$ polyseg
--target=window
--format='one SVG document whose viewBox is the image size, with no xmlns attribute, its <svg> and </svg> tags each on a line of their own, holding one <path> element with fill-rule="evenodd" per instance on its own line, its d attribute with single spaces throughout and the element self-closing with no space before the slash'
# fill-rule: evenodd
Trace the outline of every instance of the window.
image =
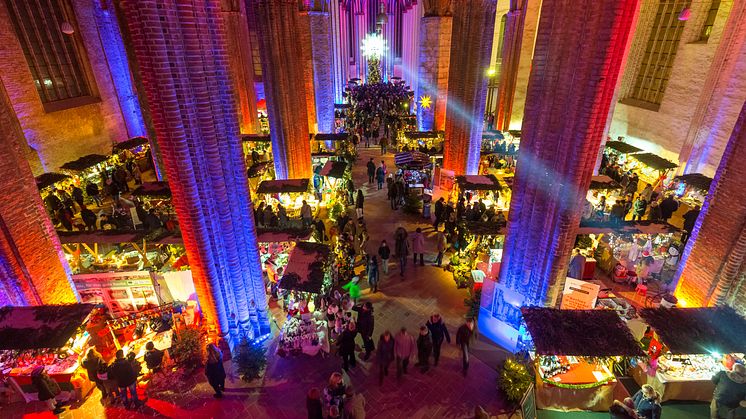
<svg viewBox="0 0 746 419">
<path fill-rule="evenodd" d="M 706 42 L 709 38 L 716 18 L 721 1 L 719 0 L 712 0 L 710 8 L 708 11 L 699 40 L 701 42 Z"/>
<path fill-rule="evenodd" d="M 18 0 L 5 0 L 12 24 L 30 69 L 36 89 L 47 111 L 56 110 L 92 102 L 94 100 L 82 101 L 78 98 L 91 98 L 91 89 L 76 46 L 76 33 L 69 35 L 62 32 L 63 22 L 73 26 L 73 20 L 63 1 L 57 0 L 36 1 Z M 72 100 L 62 107 L 48 109 L 46 104 L 56 103 Z"/>
<path fill-rule="evenodd" d="M 665 90 L 667 86 L 685 22 L 678 20 L 678 16 L 682 9 L 689 6 L 690 0 L 661 0 L 658 6 L 651 33 L 644 50 L 643 58 L 629 99 L 636 104 L 656 110 L 662 101 Z"/>
</svg>

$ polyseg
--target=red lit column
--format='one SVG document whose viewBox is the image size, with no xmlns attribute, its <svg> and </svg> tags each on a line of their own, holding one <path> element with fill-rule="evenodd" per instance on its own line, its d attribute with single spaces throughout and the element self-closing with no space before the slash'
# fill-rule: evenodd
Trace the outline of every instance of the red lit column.
<svg viewBox="0 0 746 419">
<path fill-rule="evenodd" d="M 524 21 L 525 21 L 525 9 L 527 0 L 510 0 L 510 10 L 507 15 L 505 27 L 500 73 L 500 84 L 498 94 L 498 103 L 496 119 L 497 129 L 501 130 L 505 130 L 509 129 L 511 115 L 519 62 L 521 53 Z"/>
<path fill-rule="evenodd" d="M 744 265 L 746 254 L 746 163 L 746 103 L 742 108 L 702 209 L 686 247 L 679 268 L 679 281 L 676 292 L 682 306 L 692 306 L 731 305 L 742 312 L 746 312 L 746 287 L 743 283 Z"/>
<path fill-rule="evenodd" d="M 209 321 L 216 323 L 224 335 L 230 334 L 232 343 L 242 334 L 253 338 L 269 332 L 267 309 L 252 210 L 239 136 L 237 109 L 229 67 L 225 37 L 218 0 L 124 0 L 122 7 L 131 38 L 164 161 L 188 257 L 201 307 Z"/>
<path fill-rule="evenodd" d="M 544 0 L 535 47 L 524 117 L 520 157 L 514 182 L 506 242 L 499 283 L 524 295 L 528 304 L 553 304 L 564 281 L 570 251 L 573 246 L 584 200 L 590 181 L 622 62 L 626 44 L 637 9 L 637 0 L 621 0 L 613 2 L 600 2 L 596 0 Z"/>
<path fill-rule="evenodd" d="M 304 51 L 300 34 L 300 16 L 297 0 L 251 0 L 259 40 L 266 99 L 276 177 L 280 179 L 295 178 L 309 178 L 311 174 L 311 157 L 308 120 Z"/>
<path fill-rule="evenodd" d="M 29 305 L 75 303 L 76 299 L 59 241 L 41 200 L 31 169 L 25 157 L 23 150 L 27 145 L 16 115 L 11 104 L 4 85 L 0 81 L 0 145 L 3 151 L 0 155 L 0 188 L 3 192 L 3 197 L 0 201 L 0 306 L 9 305 Z"/>
<path fill-rule="evenodd" d="M 495 18 L 496 0 L 454 0 L 452 4 L 452 30 L 445 128 L 445 137 L 443 169 L 453 170 L 456 174 L 476 174 L 479 166 L 482 130 L 487 87 L 487 78 L 486 73 L 489 66 Z"/>
</svg>

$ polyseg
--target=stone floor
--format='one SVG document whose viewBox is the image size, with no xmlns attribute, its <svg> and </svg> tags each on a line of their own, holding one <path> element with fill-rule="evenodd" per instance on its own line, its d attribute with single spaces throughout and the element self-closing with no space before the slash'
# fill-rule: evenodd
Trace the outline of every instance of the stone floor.
<svg viewBox="0 0 746 419">
<path fill-rule="evenodd" d="M 99 418 L 181 417 L 198 418 L 241 417 L 246 418 L 306 418 L 305 394 L 312 387 L 323 388 L 330 374 L 341 369 L 341 360 L 333 356 L 325 358 L 281 358 L 271 355 L 264 382 L 247 387 L 234 379 L 229 379 L 226 398 L 215 401 L 206 382 L 202 379 L 193 391 L 164 398 L 150 399 L 140 411 L 132 412 L 113 407 L 104 408 L 100 403 L 97 390 L 82 406 L 69 408 L 60 418 Z M 460 372 L 460 356 L 455 344 L 444 344 L 440 365 L 424 374 L 414 367 L 398 384 L 394 373 L 379 387 L 375 361 L 359 362 L 358 367 L 350 371 L 349 382 L 367 398 L 367 418 L 470 418 L 478 405 L 495 415 L 503 411 L 505 405 L 496 388 L 496 363 L 492 357 L 482 357 L 487 363 L 473 356 L 468 377 L 463 377 Z M 397 267 L 392 263 L 389 278 L 381 278 L 378 294 L 371 294 L 364 288 L 362 300 L 373 302 L 375 315 L 375 340 L 386 328 L 394 332 L 404 325 L 414 334 L 433 311 L 441 312 L 455 341 L 455 330 L 464 319 L 466 291 L 457 289 L 450 273 L 429 265 L 422 267 L 409 263 L 403 281 L 399 275 Z M 421 218 L 391 211 L 386 198 L 386 189 L 377 192 L 375 185 L 368 185 L 365 165 L 371 156 L 380 164 L 378 149 L 360 149 L 360 157 L 353 171 L 355 182 L 365 192 L 365 217 L 371 238 L 370 242 L 375 248 L 384 237 L 393 245 L 393 233 L 399 223 L 412 232 L 419 225 L 428 233 L 428 248 L 434 249 L 433 231 L 429 223 Z M 0 418 L 25 418 L 52 417 L 51 413 L 44 413 L 41 403 L 23 404 L 0 407 Z M 384 157 L 389 170 L 394 170 L 393 155 Z M 274 344 L 269 349 L 274 354 Z"/>
</svg>

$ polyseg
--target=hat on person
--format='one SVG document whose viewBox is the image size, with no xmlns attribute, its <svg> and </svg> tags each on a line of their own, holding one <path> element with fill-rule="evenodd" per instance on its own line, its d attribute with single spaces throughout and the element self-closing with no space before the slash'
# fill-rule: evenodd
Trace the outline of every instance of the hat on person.
<svg viewBox="0 0 746 419">
<path fill-rule="evenodd" d="M 746 368 L 743 364 L 737 363 L 733 365 L 732 370 L 726 373 L 728 377 L 733 381 L 740 384 L 746 383 Z"/>
</svg>

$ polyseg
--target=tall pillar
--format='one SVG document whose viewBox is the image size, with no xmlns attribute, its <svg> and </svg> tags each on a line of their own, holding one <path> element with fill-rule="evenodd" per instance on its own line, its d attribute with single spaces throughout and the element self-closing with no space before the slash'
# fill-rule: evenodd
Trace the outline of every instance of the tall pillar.
<svg viewBox="0 0 746 419">
<path fill-rule="evenodd" d="M 251 134 L 258 133 L 260 129 L 257 108 L 257 100 L 254 85 L 254 74 L 245 1 L 236 0 L 221 0 L 222 14 L 226 29 L 228 50 L 232 52 L 228 56 L 231 75 L 234 83 L 239 110 L 239 126 L 241 134 Z"/>
<path fill-rule="evenodd" d="M 300 23 L 300 15 L 297 2 L 293 0 L 252 0 L 252 11 L 255 17 L 259 41 L 270 130 L 275 170 L 277 179 L 300 178 L 309 178 L 311 174 L 311 158 L 307 104 L 306 98 L 307 94 L 302 45 L 299 31 Z"/>
<path fill-rule="evenodd" d="M 683 253 L 677 277 L 679 278 L 676 294 L 683 306 L 696 307 L 729 304 L 742 313 L 746 313 L 746 287 L 744 283 L 746 247 L 746 166 L 743 162 L 746 157 L 746 104 L 744 104 L 736 123 L 691 236 Z"/>
<path fill-rule="evenodd" d="M 639 0 L 621 0 L 610 3 L 593 0 L 544 0 L 541 14 L 528 90 L 521 144 L 521 160 L 515 177 L 504 253 L 499 281 L 502 285 L 523 295 L 529 304 L 553 304 L 564 282 L 569 254 L 574 242 L 586 193 L 588 189 L 628 38 Z"/>
<path fill-rule="evenodd" d="M 498 92 L 498 98 L 496 118 L 497 129 L 506 130 L 520 127 L 523 118 L 523 114 L 533 53 L 542 0 L 510 0 L 510 10 L 507 14 L 500 72 L 500 86 Z"/>
<path fill-rule="evenodd" d="M 332 24 L 329 11 L 313 10 L 309 12 L 312 53 L 313 75 L 315 102 L 315 111 L 318 127 L 318 132 L 325 133 L 331 133 L 334 129 L 334 112 L 335 94 L 332 43 Z"/>
<path fill-rule="evenodd" d="M 70 273 L 64 260 L 62 249 L 53 226 L 46 212 L 29 165 L 23 151 L 26 141 L 4 85 L 0 81 L 0 145 L 3 151 L 0 155 L 0 188 L 3 192 L 3 198 L 0 202 L 0 307 L 6 305 L 32 305 L 74 303 L 77 299 L 70 277 Z"/>
<path fill-rule="evenodd" d="M 216 323 L 223 335 L 229 335 L 233 344 L 242 336 L 257 337 L 270 331 L 255 228 L 240 138 L 234 89 L 230 74 L 226 37 L 220 14 L 220 3 L 216 0 L 122 0 L 122 7 L 158 137 L 200 305 L 208 320 Z"/>
<path fill-rule="evenodd" d="M 746 2 L 733 2 L 726 24 L 719 39 L 719 43 L 708 72 L 704 87 L 690 122 L 690 126 L 679 156 L 679 161 L 687 163 L 684 170 L 688 173 L 703 173 L 709 176 L 714 173 L 736 121 L 741 104 L 746 100 Z M 713 31 L 708 42 L 718 42 L 718 34 Z M 725 7 L 727 3 L 722 3 L 720 7 Z"/>
<path fill-rule="evenodd" d="M 303 83 L 305 84 L 306 110 L 309 131 L 314 132 L 318 132 L 317 127 L 314 78 L 313 47 L 313 36 L 310 25 L 310 16 L 308 12 L 309 7 L 304 4 L 303 9 L 299 14 L 298 24 L 299 22 L 298 33 L 300 36 L 300 40 L 303 68 Z"/>
<path fill-rule="evenodd" d="M 496 0 L 454 0 L 452 8 L 453 15 L 448 87 L 448 105 L 446 113 L 444 154 L 443 167 L 458 174 L 474 174 L 478 173 L 487 85 L 487 71 L 489 67 L 495 19 Z"/>
<path fill-rule="evenodd" d="M 420 18 L 419 33 L 419 55 L 416 96 L 415 101 L 420 102 L 425 98 L 430 98 L 431 104 L 427 109 L 418 104 L 418 128 L 423 131 L 438 130 L 444 130 L 445 126 L 447 103 L 452 21 L 451 13 L 446 1 L 434 0 L 426 5 L 424 17 Z"/>
</svg>

